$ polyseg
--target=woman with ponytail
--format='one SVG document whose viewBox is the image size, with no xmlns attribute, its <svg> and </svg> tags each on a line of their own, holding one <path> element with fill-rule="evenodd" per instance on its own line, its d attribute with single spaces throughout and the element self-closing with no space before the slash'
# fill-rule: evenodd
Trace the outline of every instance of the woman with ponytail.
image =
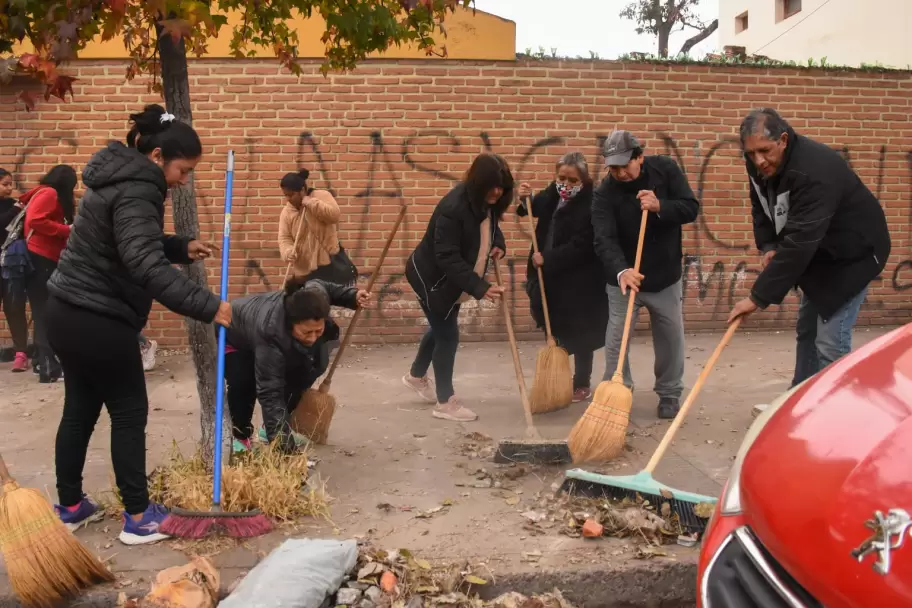
<svg viewBox="0 0 912 608">
<path fill-rule="evenodd" d="M 252 421 L 256 400 L 261 404 L 265 430 L 261 432 L 261 438 L 271 442 L 278 440 L 279 449 L 292 452 L 299 441 L 289 426 L 289 415 L 297 405 L 301 395 L 325 372 L 329 364 L 330 342 L 339 339 L 339 328 L 330 317 L 330 306 L 339 306 L 354 310 L 370 301 L 370 292 L 323 281 L 296 278 L 287 282 L 284 290 L 249 296 L 232 301 L 232 325 L 228 331 L 225 364 L 228 404 L 233 427 L 235 451 L 250 450 L 253 431 Z"/>
<path fill-rule="evenodd" d="M 146 324 L 153 299 L 176 313 L 204 322 L 230 326 L 231 306 L 195 283 L 171 264 L 187 264 L 209 257 L 211 248 L 195 239 L 163 234 L 165 200 L 169 188 L 187 183 L 202 154 L 201 141 L 192 127 L 178 121 L 158 105 L 148 105 L 142 112 L 131 115 L 127 145 L 114 141 L 92 157 L 82 174 L 86 189 L 58 268 L 48 285 L 47 325 L 50 342 L 64 369 L 65 401 L 56 440 L 57 514 L 72 530 L 103 515 L 97 504 L 82 493 L 82 474 L 89 442 L 102 408 L 106 406 L 111 422 L 111 452 L 116 481 L 125 509 L 121 542 L 128 545 L 146 544 L 166 538 L 158 529 L 167 514 L 163 506 L 150 503 L 146 473 L 146 426 L 149 410 L 142 359 L 136 338 Z"/>
<path fill-rule="evenodd" d="M 329 265 L 340 250 L 337 228 L 340 218 L 340 209 L 335 199 L 328 191 L 309 188 L 307 182 L 310 173 L 306 168 L 294 173 L 288 173 L 282 179 L 280 184 L 286 203 L 281 211 L 279 223 L 279 249 L 282 260 L 287 264 L 292 264 L 292 277 L 309 277 L 318 267 Z M 306 224 L 301 226 L 302 221 Z"/>
</svg>

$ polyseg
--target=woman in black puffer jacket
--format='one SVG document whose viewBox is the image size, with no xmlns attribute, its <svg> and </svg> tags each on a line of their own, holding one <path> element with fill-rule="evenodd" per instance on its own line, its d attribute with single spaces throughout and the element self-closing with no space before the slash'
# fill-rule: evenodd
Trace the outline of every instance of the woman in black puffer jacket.
<svg viewBox="0 0 912 608">
<path fill-rule="evenodd" d="M 164 205 L 168 187 L 185 184 L 202 154 L 201 143 L 195 131 L 155 104 L 130 117 L 132 124 L 126 146 L 115 141 L 92 157 L 82 175 L 87 188 L 59 264 L 48 285 L 50 295 L 46 312 L 49 340 L 64 369 L 65 402 L 56 442 L 56 462 L 59 516 L 72 530 L 99 516 L 99 507 L 82 493 L 82 472 L 91 435 L 103 405 L 111 418 L 111 451 L 116 480 L 125 508 L 124 527 L 119 540 L 130 545 L 151 543 L 167 537 L 157 531 L 166 514 L 163 507 L 149 502 L 145 462 L 145 430 L 148 414 L 148 399 L 137 336 L 145 324 L 154 298 L 172 311 L 202 321 L 230 325 L 231 307 L 171 265 L 177 263 L 188 264 L 211 255 L 208 247 L 194 239 L 163 234 Z"/>
</svg>

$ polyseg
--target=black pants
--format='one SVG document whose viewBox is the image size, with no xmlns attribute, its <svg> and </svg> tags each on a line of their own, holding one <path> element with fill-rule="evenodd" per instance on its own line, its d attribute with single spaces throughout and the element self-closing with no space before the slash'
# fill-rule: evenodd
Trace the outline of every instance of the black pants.
<svg viewBox="0 0 912 608">
<path fill-rule="evenodd" d="M 13 342 L 14 352 L 27 352 L 28 330 L 26 311 L 27 294 L 24 289 L 17 289 L 11 281 L 0 279 L 0 306 L 5 316 Z"/>
<path fill-rule="evenodd" d="M 82 474 L 90 439 L 103 405 L 107 408 L 111 423 L 111 454 L 116 482 L 127 513 L 133 515 L 143 513 L 149 504 L 146 470 L 146 427 L 148 415 L 148 401 L 140 351 L 137 347 L 137 330 L 126 323 L 73 306 L 52 296 L 48 299 L 46 315 L 50 342 L 64 369 L 65 397 L 63 412 L 56 439 L 56 456 L 57 487 L 60 504 L 70 506 L 78 503 L 82 495 Z"/>
<path fill-rule="evenodd" d="M 453 380 L 453 373 L 459 341 L 458 315 L 460 306 L 456 305 L 447 318 L 433 313 L 419 300 L 422 309 L 428 321 L 428 330 L 421 339 L 416 356 L 411 368 L 410 374 L 416 378 L 422 378 L 426 376 L 429 367 L 433 365 L 438 403 L 445 403 L 454 395 Z"/>
<path fill-rule="evenodd" d="M 233 351 L 225 355 L 225 377 L 227 388 L 228 409 L 231 417 L 234 438 L 242 440 L 251 438 L 254 430 L 252 421 L 257 397 L 257 386 L 255 370 L 255 354 L 249 351 Z M 284 399 L 288 415 L 296 408 L 302 393 L 311 387 L 316 380 L 321 376 L 325 369 L 316 369 L 297 376 L 293 373 L 286 373 L 286 386 Z"/>
<path fill-rule="evenodd" d="M 26 286 L 28 299 L 31 308 L 34 331 L 35 344 L 39 362 L 39 373 L 42 379 L 55 379 L 59 377 L 61 367 L 49 342 L 46 320 L 46 308 L 49 295 L 47 287 L 47 283 L 57 266 L 56 262 L 48 258 L 29 252 L 30 259 L 34 270 L 27 280 Z"/>
<path fill-rule="evenodd" d="M 594 351 L 586 351 L 581 353 L 576 353 L 573 355 L 574 361 L 574 371 L 573 386 L 574 390 L 582 388 L 590 388 L 591 382 L 591 377 L 593 365 Z"/>
</svg>

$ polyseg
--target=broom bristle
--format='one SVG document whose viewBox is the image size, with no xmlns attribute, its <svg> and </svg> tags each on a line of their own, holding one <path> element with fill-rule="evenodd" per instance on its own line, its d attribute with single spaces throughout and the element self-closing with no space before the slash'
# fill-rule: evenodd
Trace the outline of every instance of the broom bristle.
<svg viewBox="0 0 912 608">
<path fill-rule="evenodd" d="M 263 535 L 273 530 L 273 524 L 267 517 L 258 511 L 252 511 L 244 513 L 207 512 L 195 512 L 176 509 L 166 519 L 162 524 L 160 529 L 163 534 L 176 537 L 190 539 L 200 539 L 215 533 L 235 538 L 249 538 Z"/>
<path fill-rule="evenodd" d="M 623 451 L 632 401 L 632 393 L 623 383 L 614 380 L 598 384 L 592 402 L 570 432 L 568 439 L 568 444 L 574 463 L 605 462 L 614 459 Z"/>
<path fill-rule="evenodd" d="M 314 389 L 308 389 L 302 396 L 297 406 L 292 414 L 290 423 L 294 431 L 304 435 L 316 444 L 323 445 L 327 442 L 330 427 L 336 406 L 336 398 L 329 393 Z"/>
<path fill-rule="evenodd" d="M 106 566 L 81 543 L 62 523 L 45 497 L 37 490 L 22 488 L 13 482 L 4 485 L 4 493 L 0 500 L 0 550 L 3 554 L 10 583 L 23 605 L 40 608 L 52 608 L 72 598 L 93 585 L 114 580 L 114 576 Z"/>
<path fill-rule="evenodd" d="M 565 408 L 571 404 L 573 396 L 573 376 L 571 371 L 569 355 L 566 350 L 555 345 L 549 345 L 538 352 L 533 386 L 530 395 L 530 406 L 533 414 L 542 414 Z"/>
<path fill-rule="evenodd" d="M 201 513 L 197 514 L 193 514 L 177 515 L 171 512 L 160 527 L 160 532 L 166 535 L 179 538 L 192 539 L 198 539 L 203 538 L 210 534 L 215 522 L 213 517 Z"/>
</svg>

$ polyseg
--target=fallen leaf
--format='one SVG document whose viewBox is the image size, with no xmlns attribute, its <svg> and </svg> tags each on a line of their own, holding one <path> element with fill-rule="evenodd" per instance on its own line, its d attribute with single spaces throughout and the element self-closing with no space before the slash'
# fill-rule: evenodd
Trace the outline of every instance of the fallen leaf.
<svg viewBox="0 0 912 608">
<path fill-rule="evenodd" d="M 697 516 L 703 519 L 707 519 L 710 518 L 715 510 L 716 505 L 713 503 L 705 502 L 701 502 L 694 507 L 694 511 Z"/>
<path fill-rule="evenodd" d="M 505 503 L 511 506 L 513 506 L 518 505 L 520 501 L 520 497 L 516 496 L 512 496 L 507 498 L 506 497 Z"/>
<path fill-rule="evenodd" d="M 454 503 L 455 502 L 451 499 L 445 499 L 442 503 L 443 506 L 452 506 Z"/>
<path fill-rule="evenodd" d="M 668 499 L 672 499 L 674 498 L 674 494 L 669 490 L 663 488 L 663 489 L 660 490 L 660 494 L 664 497 Z"/>
<path fill-rule="evenodd" d="M 468 575 L 464 577 L 465 582 L 472 585 L 486 585 L 487 581 L 486 580 L 473 575 Z"/>
<path fill-rule="evenodd" d="M 420 568 L 424 570 L 430 570 L 431 566 L 429 562 L 423 559 L 415 559 L 415 564 Z"/>
</svg>

